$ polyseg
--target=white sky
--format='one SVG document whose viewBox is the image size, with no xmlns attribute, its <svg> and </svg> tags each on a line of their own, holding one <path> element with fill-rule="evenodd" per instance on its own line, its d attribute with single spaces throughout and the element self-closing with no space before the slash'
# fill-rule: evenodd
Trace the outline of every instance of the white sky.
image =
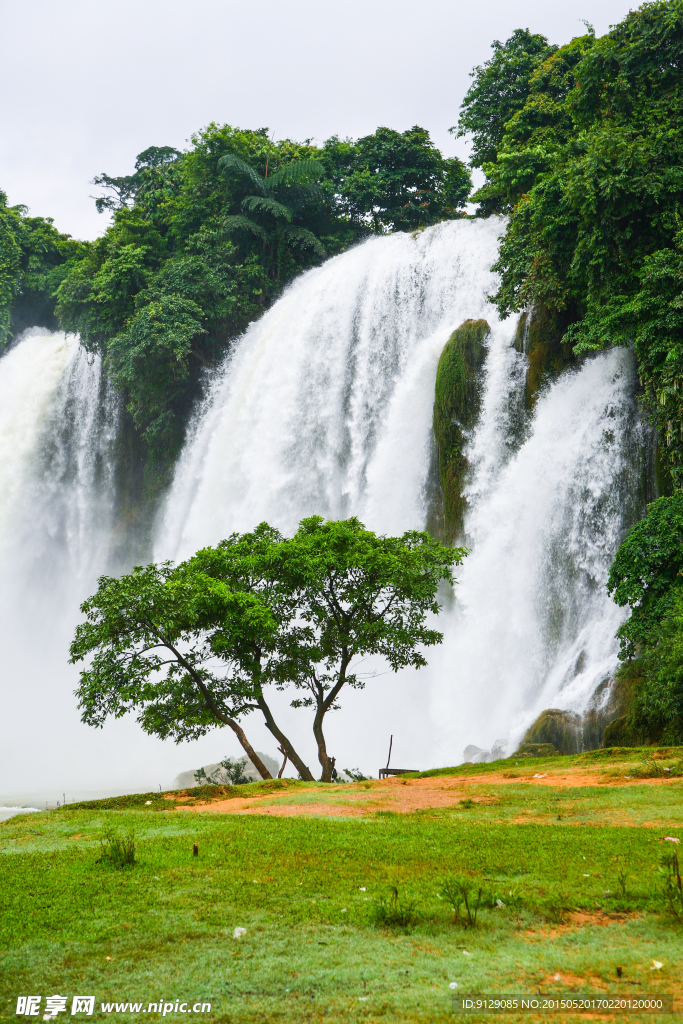
<svg viewBox="0 0 683 1024">
<path fill-rule="evenodd" d="M 93 175 L 131 173 L 136 155 L 151 144 L 184 148 L 191 133 L 213 120 L 247 128 L 269 127 L 277 137 L 323 140 L 333 134 L 356 137 L 383 125 L 402 130 L 420 123 L 447 155 L 466 155 L 465 143 L 448 135 L 447 128 L 455 123 L 472 67 L 489 58 L 492 39 L 505 40 L 517 26 L 544 33 L 551 42 L 562 43 L 584 31 L 581 19 L 590 20 L 600 35 L 628 12 L 627 0 L 533 0 L 464 2 L 460 0 L 345 0 L 344 4 L 321 0 L 262 0 L 258 3 L 228 0 L 121 0 L 113 5 L 96 0 L 0 0 L 3 52 L 0 64 L 0 184 L 11 204 L 25 203 L 33 215 L 54 216 L 56 227 L 77 237 L 92 239 L 103 232 L 109 219 L 95 212 Z"/>
</svg>

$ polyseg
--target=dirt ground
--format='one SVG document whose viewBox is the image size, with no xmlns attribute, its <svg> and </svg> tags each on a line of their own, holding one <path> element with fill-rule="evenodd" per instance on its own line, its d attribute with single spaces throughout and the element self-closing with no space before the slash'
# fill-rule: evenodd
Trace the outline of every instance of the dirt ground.
<svg viewBox="0 0 683 1024">
<path fill-rule="evenodd" d="M 466 776 L 442 776 L 419 779 L 392 778 L 364 783 L 332 785 L 326 787 L 323 795 L 320 790 L 290 789 L 242 798 L 219 799 L 211 802 L 194 802 L 190 805 L 176 804 L 179 811 L 227 814 L 265 814 L 281 816 L 307 815 L 362 816 L 383 811 L 403 813 L 448 807 L 470 798 L 476 804 L 496 804 L 496 794 L 477 795 L 472 791 L 479 787 L 504 787 L 510 784 L 564 788 L 603 786 L 675 785 L 679 780 L 663 777 L 639 779 L 608 775 L 601 769 L 571 768 L 548 769 L 538 772 L 526 768 L 517 772 L 492 772 Z"/>
</svg>

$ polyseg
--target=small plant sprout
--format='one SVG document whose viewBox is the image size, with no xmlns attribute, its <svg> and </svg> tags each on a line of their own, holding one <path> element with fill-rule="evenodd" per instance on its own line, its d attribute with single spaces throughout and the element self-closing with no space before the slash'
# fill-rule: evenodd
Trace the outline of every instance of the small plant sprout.
<svg viewBox="0 0 683 1024">
<path fill-rule="evenodd" d="M 615 858 L 617 866 L 617 880 L 621 891 L 622 897 L 626 897 L 626 887 L 627 875 L 624 858 L 623 856 L 618 856 Z"/>
<path fill-rule="evenodd" d="M 376 902 L 374 909 L 375 919 L 379 925 L 395 928 L 406 928 L 415 923 L 417 916 L 416 902 L 399 891 L 398 883 L 392 883 L 389 887 L 389 891 Z"/>
<path fill-rule="evenodd" d="M 124 836 L 108 825 L 104 830 L 100 845 L 101 851 L 97 862 L 111 865 L 119 870 L 125 867 L 133 867 L 135 863 L 135 847 L 134 834 L 132 830 Z"/>
<path fill-rule="evenodd" d="M 463 907 L 465 911 L 464 924 L 469 927 L 476 927 L 476 920 L 483 893 L 482 887 L 476 887 L 474 882 L 464 876 L 449 876 L 441 882 L 441 891 L 438 895 L 451 907 L 454 917 L 454 923 L 458 923 L 461 919 L 460 914 Z"/>
<path fill-rule="evenodd" d="M 677 849 L 669 855 L 665 855 L 662 859 L 660 871 L 664 876 L 664 884 L 661 891 L 661 897 L 666 911 L 679 925 L 683 923 L 683 885 L 681 877 Z"/>
</svg>

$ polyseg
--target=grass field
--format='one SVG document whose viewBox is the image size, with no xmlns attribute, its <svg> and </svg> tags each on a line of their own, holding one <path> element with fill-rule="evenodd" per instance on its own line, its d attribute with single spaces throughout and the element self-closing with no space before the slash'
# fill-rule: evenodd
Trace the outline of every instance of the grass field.
<svg viewBox="0 0 683 1024">
<path fill-rule="evenodd" d="M 168 1018 L 183 1019 L 175 1003 L 212 1004 L 203 1017 L 213 1022 L 425 1022 L 453 1020 L 452 996 L 535 993 L 550 995 L 674 993 L 676 1011 L 660 1019 L 683 1020 L 683 929 L 666 909 L 661 858 L 681 848 L 665 838 L 683 838 L 682 751 L 620 751 L 541 760 L 504 761 L 390 780 L 342 786 L 290 782 L 120 798 L 19 817 L 0 824 L 0 1018 L 16 1020 L 17 997 L 36 993 L 45 996 L 67 995 L 67 1018 L 73 994 L 96 995 L 94 1018 L 147 1019 L 149 1003 L 173 1005 Z M 457 922 L 444 896 L 449 875 L 471 886 L 470 900 L 483 890 L 476 926 L 468 926 L 464 907 Z M 119 868 L 101 858 L 104 834 L 135 837 L 135 865 Z M 102 1012 L 107 1003 L 142 1003 L 140 1011 Z M 483 1015 L 472 1020 L 533 1020 L 531 1015 Z M 580 1019 L 549 1013 L 544 1021 Z"/>
</svg>

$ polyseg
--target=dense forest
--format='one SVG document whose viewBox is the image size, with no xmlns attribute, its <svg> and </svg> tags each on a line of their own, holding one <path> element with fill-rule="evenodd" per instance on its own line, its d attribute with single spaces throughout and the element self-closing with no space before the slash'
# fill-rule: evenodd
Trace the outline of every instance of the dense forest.
<svg viewBox="0 0 683 1024">
<path fill-rule="evenodd" d="M 153 146 L 138 156 L 132 176 L 99 175 L 98 210 L 111 213 L 111 224 L 95 242 L 77 242 L 0 196 L 0 344 L 7 344 L 32 323 L 78 333 L 85 348 L 102 354 L 108 374 L 121 394 L 145 462 L 149 491 L 162 486 L 182 443 L 186 422 L 206 367 L 215 366 L 234 338 L 272 303 L 293 276 L 374 233 L 415 230 L 463 214 L 467 199 L 477 205 L 476 217 L 503 214 L 509 219 L 496 264 L 500 285 L 492 299 L 503 317 L 521 312 L 528 358 L 538 380 L 607 345 L 633 346 L 637 357 L 643 410 L 657 431 L 659 497 L 619 549 L 609 581 L 610 593 L 632 613 L 621 629 L 623 713 L 610 729 L 615 744 L 645 739 L 683 742 L 683 226 L 683 0 L 656 0 L 637 9 L 600 38 L 587 23 L 585 33 L 560 47 L 526 29 L 517 29 L 506 42 L 493 42 L 491 59 L 472 71 L 472 82 L 451 132 L 471 139 L 470 166 L 483 173 L 485 183 L 471 196 L 471 171 L 461 160 L 443 157 L 420 126 L 401 132 L 385 128 L 357 141 L 333 137 L 322 145 L 272 140 L 266 128 L 253 131 L 212 124 L 195 135 L 187 151 Z"/>
<path fill-rule="evenodd" d="M 104 173 L 94 180 L 105 193 L 96 200 L 99 211 L 111 211 L 112 223 L 96 242 L 78 243 L 59 233 L 49 220 L 28 217 L 22 207 L 9 208 L 0 192 L 0 343 L 5 343 L 31 324 L 77 332 L 85 348 L 102 354 L 141 439 L 152 480 L 162 481 L 182 443 L 185 424 L 205 366 L 215 366 L 233 339 L 270 304 L 296 274 L 345 249 L 370 233 L 413 230 L 460 215 L 471 188 L 470 172 L 460 160 L 443 158 L 424 129 L 414 127 L 402 133 L 385 128 L 357 141 L 330 138 L 322 147 L 270 139 L 267 129 L 250 131 L 212 124 L 192 137 L 192 146 L 183 154 L 170 147 L 151 147 L 137 157 L 134 174 L 117 178 Z"/>
</svg>

